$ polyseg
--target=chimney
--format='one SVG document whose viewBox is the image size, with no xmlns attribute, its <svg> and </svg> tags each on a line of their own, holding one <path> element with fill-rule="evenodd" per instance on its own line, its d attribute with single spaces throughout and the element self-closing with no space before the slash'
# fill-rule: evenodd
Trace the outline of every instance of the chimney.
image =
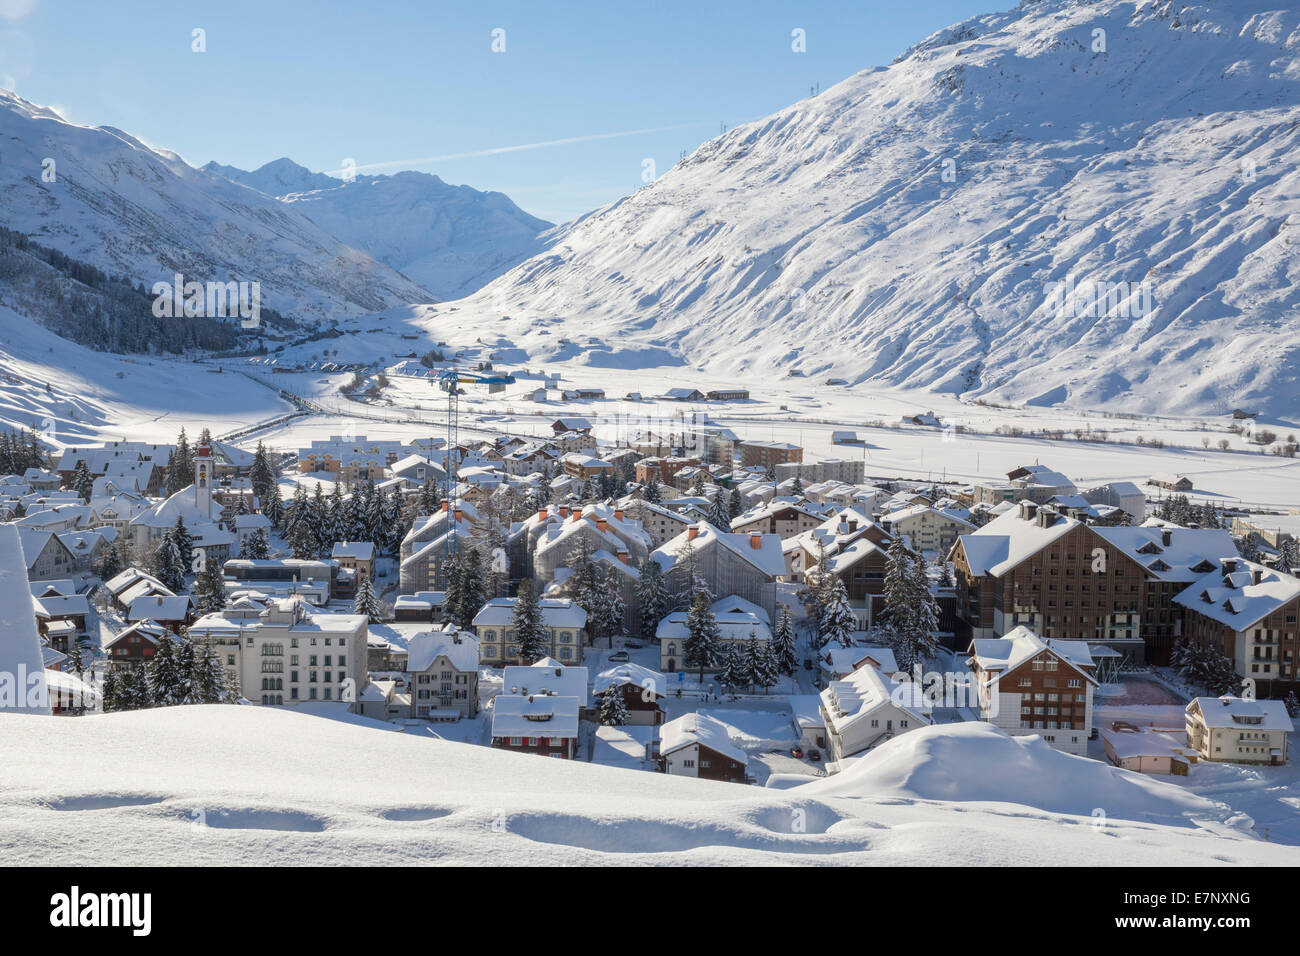
<svg viewBox="0 0 1300 956">
<path fill-rule="evenodd" d="M 859 523 L 857 519 L 853 519 L 848 522 L 850 532 L 856 531 Z"/>
<path fill-rule="evenodd" d="M 1261 583 L 1263 572 L 1263 570 L 1259 568 L 1253 568 L 1251 571 L 1251 576 L 1252 584 L 1257 585 Z"/>
<path fill-rule="evenodd" d="M 620 521 L 624 520 L 624 513 L 623 509 L 616 509 L 614 513 L 615 518 Z"/>
<path fill-rule="evenodd" d="M 607 522 L 605 518 L 597 518 L 596 523 L 598 528 L 600 532 L 604 533 L 607 529 Z"/>
<path fill-rule="evenodd" d="M 688 541 L 694 541 L 699 533 L 699 529 L 697 525 L 691 525 L 688 529 Z"/>
<path fill-rule="evenodd" d="M 1037 523 L 1039 527 L 1046 528 L 1050 528 L 1055 517 L 1054 513 L 1046 509 L 1037 509 Z"/>
<path fill-rule="evenodd" d="M 444 513 L 449 510 L 449 501 L 445 500 L 441 504 L 441 509 Z"/>
<path fill-rule="evenodd" d="M 617 556 L 620 562 L 626 564 L 628 563 L 629 555 L 626 550 L 620 550 L 617 552 Z"/>
<path fill-rule="evenodd" d="M 1161 530 L 1162 543 L 1164 547 L 1168 547 L 1171 545 L 1172 537 L 1172 531 L 1166 528 Z"/>
<path fill-rule="evenodd" d="M 545 521 L 548 517 L 548 508 L 541 508 L 538 512 L 538 521 Z"/>
<path fill-rule="evenodd" d="M 560 506 L 559 511 L 560 517 L 563 519 L 568 517 L 569 513 L 569 508 L 566 506 Z"/>
<path fill-rule="evenodd" d="M 761 549 L 762 541 L 762 535 L 758 533 L 751 533 L 750 538 L 750 544 L 751 548 L 756 550 Z"/>
<path fill-rule="evenodd" d="M 573 510 L 570 515 L 570 521 L 577 521 L 581 519 L 583 515 L 579 510 Z"/>
</svg>

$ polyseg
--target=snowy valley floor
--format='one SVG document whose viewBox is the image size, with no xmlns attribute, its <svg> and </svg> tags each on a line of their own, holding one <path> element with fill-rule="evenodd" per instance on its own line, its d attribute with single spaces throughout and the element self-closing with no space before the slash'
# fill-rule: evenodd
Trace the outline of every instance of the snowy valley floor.
<svg viewBox="0 0 1300 956">
<path fill-rule="evenodd" d="M 190 707 L 79 718 L 0 716 L 0 862 L 10 865 L 147 864 L 695 864 L 762 863 L 1000 865 L 1285 865 L 1300 862 L 1300 850 L 1264 842 L 1246 832 L 1227 807 L 1166 784 L 1052 751 L 1036 738 L 1009 738 L 987 725 L 927 729 L 897 738 L 841 775 L 782 792 L 512 754 L 276 710 L 248 707 Z"/>
</svg>

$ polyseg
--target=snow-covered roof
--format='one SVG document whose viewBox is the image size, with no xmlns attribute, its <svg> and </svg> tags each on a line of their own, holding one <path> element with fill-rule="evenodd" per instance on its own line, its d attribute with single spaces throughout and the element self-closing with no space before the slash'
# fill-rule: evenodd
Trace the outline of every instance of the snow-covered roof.
<svg viewBox="0 0 1300 956">
<path fill-rule="evenodd" d="M 520 696 L 504 694 L 494 698 L 491 734 L 493 738 L 524 737 L 577 738 L 581 703 L 578 697 L 549 695 Z"/>
<path fill-rule="evenodd" d="M 629 684 L 646 689 L 652 689 L 657 696 L 664 696 L 666 689 L 666 679 L 664 673 L 630 662 L 615 666 L 598 674 L 593 682 L 592 693 L 598 696 L 606 692 L 610 687 Z"/>
<path fill-rule="evenodd" d="M 1179 582 L 1195 581 L 1207 573 L 1206 569 L 1192 570 L 1208 561 L 1216 567 L 1221 558 L 1237 556 L 1237 551 L 1229 531 L 1217 529 L 1204 529 L 1137 527 L 1093 527 L 1094 531 L 1109 544 L 1120 550 L 1159 580 Z"/>
<path fill-rule="evenodd" d="M 982 670 L 991 673 L 990 680 L 996 680 L 1002 675 L 1010 672 L 1045 651 L 1061 660 L 1093 684 L 1098 683 L 1086 669 L 1094 665 L 1087 641 L 1050 639 L 1045 641 L 1023 624 L 1000 638 L 985 638 L 972 640 L 970 661 Z"/>
<path fill-rule="evenodd" d="M 744 765 L 748 763 L 747 754 L 731 742 L 726 725 L 713 717 L 697 713 L 688 713 L 662 725 L 660 729 L 660 755 L 666 755 L 694 744 L 700 745 Z"/>
<path fill-rule="evenodd" d="M 886 675 L 895 675 L 899 670 L 894 652 L 890 648 L 874 646 L 858 646 L 844 647 L 832 644 L 825 647 L 821 655 L 823 662 L 831 672 L 848 674 L 863 666 L 874 666 Z"/>
<path fill-rule="evenodd" d="M 921 725 L 930 723 L 930 704 L 926 701 L 921 686 L 909 681 L 897 682 L 873 667 L 867 666 L 851 672 L 844 679 L 831 681 L 821 693 L 822 704 L 832 726 L 841 734 L 850 726 L 891 704 L 909 712 Z"/>
<path fill-rule="evenodd" d="M 539 602 L 543 624 L 549 628 L 572 628 L 579 629 L 585 627 L 587 620 L 587 612 L 570 599 L 560 598 L 543 598 Z M 497 597 L 487 602 L 474 617 L 472 623 L 474 627 L 507 627 L 512 624 L 516 598 Z"/>
<path fill-rule="evenodd" d="M 503 671 L 503 694 L 524 696 L 546 694 L 575 698 L 586 708 L 588 701 L 588 668 L 581 666 L 564 666 L 547 659 L 528 666 L 514 665 L 505 667 Z"/>
<path fill-rule="evenodd" d="M 972 575 L 998 577 L 1017 566 L 1024 560 L 1063 537 L 1080 524 L 1078 520 L 1061 515 L 1048 509 L 1042 522 L 1038 517 L 1044 509 L 1033 510 L 1034 518 L 1023 517 L 1027 510 L 1015 506 L 973 533 L 961 535 L 958 543 L 965 553 Z"/>
<path fill-rule="evenodd" d="M 152 594 L 141 596 L 130 602 L 127 617 L 128 621 L 142 621 L 148 619 L 167 621 L 183 620 L 189 613 L 191 600 L 188 595 Z"/>
<path fill-rule="evenodd" d="M 786 570 L 781 538 L 775 534 L 734 533 L 721 531 L 705 520 L 697 523 L 699 531 L 691 544 L 697 552 L 713 544 L 724 546 L 767 576 L 774 578 L 784 575 Z M 687 545 L 690 533 L 688 529 L 663 545 L 653 553 L 654 560 L 666 571 L 673 567 Z M 756 538 L 758 547 L 753 546 Z"/>
<path fill-rule="evenodd" d="M 1216 729 L 1237 728 L 1259 731 L 1283 731 L 1289 733 L 1295 729 L 1286 709 L 1285 702 L 1273 700 L 1248 700 L 1237 697 L 1197 697 L 1187 705 L 1186 712 L 1191 713 L 1198 708 L 1207 727 Z"/>
<path fill-rule="evenodd" d="M 340 541 L 333 546 L 331 553 L 331 558 L 349 558 L 366 561 L 373 560 L 375 556 L 375 544 L 367 541 Z"/>
<path fill-rule="evenodd" d="M 1230 559 L 1220 562 L 1220 567 L 1203 575 L 1174 597 L 1174 601 L 1185 608 L 1192 609 L 1237 631 L 1244 631 L 1261 619 L 1300 597 L 1300 580 L 1289 574 L 1243 559 Z"/>
<path fill-rule="evenodd" d="M 479 659 L 479 642 L 471 632 L 457 629 L 454 624 L 448 624 L 440 631 L 423 631 L 412 636 L 407 645 L 408 658 L 407 669 L 408 673 L 426 672 L 438 657 L 446 657 L 454 669 L 468 672 L 477 670 Z"/>
</svg>

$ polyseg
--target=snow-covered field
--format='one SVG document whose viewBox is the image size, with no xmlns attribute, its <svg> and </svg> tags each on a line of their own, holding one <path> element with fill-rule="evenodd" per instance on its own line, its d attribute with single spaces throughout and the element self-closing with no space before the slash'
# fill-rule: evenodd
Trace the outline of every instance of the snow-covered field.
<svg viewBox="0 0 1300 956">
<path fill-rule="evenodd" d="M 79 718 L 0 716 L 6 756 L 0 767 L 0 859 L 9 864 L 521 864 L 646 863 L 1009 864 L 1282 865 L 1297 862 L 1297 850 L 1263 842 L 1239 829 L 1226 807 L 1165 784 L 1052 751 L 1040 741 L 1010 739 L 987 725 L 921 730 L 895 739 L 839 777 L 778 791 L 552 760 L 403 734 L 281 710 L 249 707 L 190 707 Z M 985 761 L 1010 761 L 995 775 Z"/>
</svg>

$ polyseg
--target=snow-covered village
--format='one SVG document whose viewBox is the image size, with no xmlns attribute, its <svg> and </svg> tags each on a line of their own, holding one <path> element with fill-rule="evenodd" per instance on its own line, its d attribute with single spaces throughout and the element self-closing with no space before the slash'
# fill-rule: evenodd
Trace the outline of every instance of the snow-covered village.
<svg viewBox="0 0 1300 956">
<path fill-rule="evenodd" d="M 733 105 L 734 121 L 695 130 L 623 108 L 625 133 L 562 136 L 584 112 L 521 106 L 516 132 L 448 105 L 391 141 L 342 140 L 258 118 L 247 146 L 139 118 L 248 61 L 230 47 L 231 11 L 165 16 L 179 36 L 173 91 L 117 85 L 82 100 L 44 71 L 62 62 L 46 0 L 0 1 L 0 220 L 0 863 L 23 867 L 772 865 L 1252 868 L 1300 864 L 1300 408 L 1295 252 L 1300 13 L 1274 0 L 1029 0 L 1004 13 L 959 2 L 897 12 L 866 53 L 830 41 L 864 21 L 835 4 L 807 18 L 762 9 L 720 57 L 749 64 L 751 30 L 793 57 L 830 45 L 803 94 L 757 87 Z M 498 28 L 459 10 L 444 28 L 483 47 L 447 55 L 514 91 L 549 81 L 533 45 L 564 61 L 563 39 L 520 6 Z M 620 96 L 622 69 L 592 54 L 579 97 Z M 312 33 L 325 52 L 370 29 L 342 13 Z M 47 915 L 53 926 L 97 926 L 71 887 Z M 656 154 L 670 154 L 605 185 L 606 153 Z M 1147 901 L 1136 882 L 1095 906 L 1108 921 Z M 670 49 L 673 17 L 647 13 L 647 43 Z M 348 91 L 320 123 L 356 123 Z M 100 10 L 81 26 L 131 43 Z M 304 81 L 278 64 L 287 109 Z M 254 158 L 296 144 L 305 163 Z M 581 173 L 590 191 L 537 185 Z M 389 12 L 414 24 L 426 14 L 395 0 Z M 284 38 L 288 64 L 315 55 Z M 605 12 L 554 14 L 572 26 Z"/>
</svg>

